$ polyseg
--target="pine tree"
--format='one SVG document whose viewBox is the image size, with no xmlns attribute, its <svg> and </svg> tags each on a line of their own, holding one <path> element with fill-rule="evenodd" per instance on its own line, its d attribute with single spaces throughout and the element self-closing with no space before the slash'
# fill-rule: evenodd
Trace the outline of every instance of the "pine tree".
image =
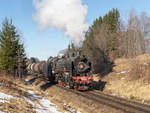
<svg viewBox="0 0 150 113">
<path fill-rule="evenodd" d="M 10 20 L 10 21 L 6 18 L 3 23 L 2 26 L 2 30 L 0 32 L 0 49 L 1 47 L 0 52 L 0 70 L 8 74 L 12 74 L 15 75 L 18 70 L 19 59 L 21 59 L 20 61 L 25 58 L 24 48 L 22 44 L 20 44 L 20 36 L 17 31 L 15 26 L 12 24 L 12 20 Z"/>
<path fill-rule="evenodd" d="M 107 49 L 106 47 L 107 55 L 110 56 L 112 55 L 110 54 L 114 54 L 116 57 L 118 54 L 118 45 L 119 47 L 118 42 L 118 40 L 116 35 L 118 30 L 119 30 L 120 22 L 119 17 L 120 19 L 120 14 L 118 10 L 119 9 L 114 9 L 109 12 L 109 13 L 105 15 L 103 19 L 103 23 L 107 26 L 107 35 L 108 33 L 107 40 Z"/>
<path fill-rule="evenodd" d="M 20 77 L 23 77 L 21 76 L 25 74 L 27 70 L 26 69 L 26 60 L 27 60 L 24 48 L 24 45 L 23 44 L 19 44 L 18 47 L 17 53 L 18 61 L 17 71 L 17 75 Z"/>
<path fill-rule="evenodd" d="M 104 70 L 106 62 L 107 63 L 109 63 L 109 61 L 112 57 L 112 61 L 114 58 L 113 54 L 117 56 L 118 46 L 118 40 L 116 35 L 119 28 L 119 19 L 120 15 L 118 10 L 116 9 L 112 9 L 111 11 L 102 18 L 101 16 L 94 21 L 92 25 L 89 29 L 87 33 L 86 32 L 85 40 L 83 44 L 82 50 L 83 54 L 85 54 L 92 62 L 94 69 L 95 72 L 99 72 Z"/>
</svg>

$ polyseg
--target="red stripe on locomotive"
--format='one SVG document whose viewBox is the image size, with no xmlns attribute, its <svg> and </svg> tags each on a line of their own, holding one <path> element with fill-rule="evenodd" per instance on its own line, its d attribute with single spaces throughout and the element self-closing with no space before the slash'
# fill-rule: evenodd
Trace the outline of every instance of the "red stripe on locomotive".
<svg viewBox="0 0 150 113">
<path fill-rule="evenodd" d="M 83 81 L 84 82 L 90 83 L 90 80 L 93 79 L 93 76 L 88 77 L 86 76 L 76 76 L 72 78 L 76 81 L 74 82 L 80 82 L 81 85 Z"/>
</svg>

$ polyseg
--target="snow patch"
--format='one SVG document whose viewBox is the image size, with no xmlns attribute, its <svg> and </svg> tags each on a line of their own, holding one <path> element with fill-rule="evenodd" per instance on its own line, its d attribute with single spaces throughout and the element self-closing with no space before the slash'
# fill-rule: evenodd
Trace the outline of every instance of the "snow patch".
<svg viewBox="0 0 150 113">
<path fill-rule="evenodd" d="M 41 96 L 38 96 L 37 93 L 36 95 L 34 91 L 29 90 L 27 91 L 30 95 L 30 98 L 32 99 L 26 98 L 28 97 L 23 97 L 24 99 L 32 105 L 34 106 L 34 110 L 38 113 L 62 113 L 57 110 L 57 106 L 47 99 L 46 99 Z M 74 113 L 82 113 L 80 112 L 79 112 L 69 107 L 69 109 L 67 109 L 69 112 Z M 38 100 L 39 102 L 39 104 L 35 104 L 34 101 L 31 100 Z M 67 106 L 65 103 L 64 106 Z M 66 111 L 65 113 L 67 113 Z"/>
<path fill-rule="evenodd" d="M 35 94 L 33 91 L 29 90 L 28 91 L 28 92 L 31 96 L 30 97 L 35 100 L 36 99 L 41 99 L 42 97 Z"/>
<path fill-rule="evenodd" d="M 32 91 L 30 90 L 26 91 L 30 94 L 36 94 Z"/>
<path fill-rule="evenodd" d="M 121 98 L 128 99 L 124 96 L 121 96 Z"/>
<path fill-rule="evenodd" d="M 25 78 L 25 82 L 28 82 L 30 80 L 26 79 Z"/>
<path fill-rule="evenodd" d="M 4 103 L 9 101 L 9 100 L 13 98 L 13 96 L 5 94 L 0 92 L 0 102 Z"/>
<path fill-rule="evenodd" d="M 8 113 L 6 112 L 0 111 L 0 113 Z"/>
<path fill-rule="evenodd" d="M 49 100 L 43 98 L 43 99 L 40 100 L 40 103 L 41 105 L 38 104 L 38 108 L 34 110 L 36 110 L 36 112 L 41 113 L 62 113 L 57 110 L 57 106 L 49 101 Z"/>
<path fill-rule="evenodd" d="M 149 64 L 145 63 L 144 64 L 144 65 L 149 66 Z"/>
<path fill-rule="evenodd" d="M 36 104 L 28 98 L 23 96 L 24 100 L 25 100 L 29 103 L 34 106 Z"/>
<path fill-rule="evenodd" d="M 117 94 L 113 93 L 114 94 L 110 94 L 113 96 L 117 96 Z"/>
<path fill-rule="evenodd" d="M 66 104 L 64 102 L 64 108 L 68 110 L 69 112 L 73 113 L 80 113 L 82 112 L 77 111 Z M 64 112 L 67 113 L 68 113 L 68 112 Z"/>
<path fill-rule="evenodd" d="M 146 103 L 145 102 L 145 100 L 142 100 L 142 104 Z"/>
<path fill-rule="evenodd" d="M 124 74 L 130 72 L 128 71 L 123 71 L 116 74 L 120 75 L 118 74 Z"/>
<path fill-rule="evenodd" d="M 126 78 L 124 77 L 120 78 L 123 80 Z"/>
<path fill-rule="evenodd" d="M 57 106 L 49 101 L 49 100 L 46 99 L 41 96 L 36 95 L 33 91 L 29 90 L 28 89 L 28 93 L 32 96 L 29 97 L 32 99 L 26 98 L 28 97 L 23 97 L 25 100 L 35 107 L 35 109 L 34 110 L 38 113 L 62 113 L 58 111 L 57 110 Z M 31 99 L 40 101 L 39 102 L 39 104 L 35 104 L 34 101 L 33 101 Z"/>
</svg>

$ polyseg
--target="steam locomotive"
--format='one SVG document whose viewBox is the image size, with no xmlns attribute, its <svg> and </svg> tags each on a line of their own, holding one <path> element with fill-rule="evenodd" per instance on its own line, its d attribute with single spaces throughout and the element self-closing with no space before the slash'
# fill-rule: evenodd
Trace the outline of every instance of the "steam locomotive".
<svg viewBox="0 0 150 113">
<path fill-rule="evenodd" d="M 78 54 L 72 53 L 68 53 L 64 55 L 60 55 L 57 57 L 50 57 L 47 61 L 37 62 L 32 60 L 29 64 L 27 68 L 30 73 L 35 74 L 39 76 L 43 76 L 43 77 L 48 79 L 50 82 L 54 82 L 59 84 L 59 85 L 73 89 L 82 90 L 88 90 L 88 89 L 93 87 L 93 78 L 91 70 L 91 64 L 88 60 L 84 55 L 82 56 Z"/>
</svg>

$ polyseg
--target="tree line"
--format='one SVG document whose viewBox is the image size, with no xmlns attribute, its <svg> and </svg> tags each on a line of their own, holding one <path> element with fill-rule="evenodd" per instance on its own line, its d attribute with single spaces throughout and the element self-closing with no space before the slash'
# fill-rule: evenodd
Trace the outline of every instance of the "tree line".
<svg viewBox="0 0 150 113">
<path fill-rule="evenodd" d="M 123 22 L 120 17 L 120 13 L 118 9 L 112 9 L 105 15 L 103 17 L 101 16 L 95 20 L 91 26 L 90 26 L 88 31 L 86 32 L 85 39 L 81 47 L 76 48 L 74 44 L 72 42 L 72 44 L 68 46 L 68 51 L 74 52 L 78 51 L 81 54 L 83 54 L 92 62 L 93 72 L 98 73 L 104 74 L 112 70 L 113 62 L 116 58 L 123 57 L 133 57 L 142 54 L 149 53 L 150 51 L 150 17 L 145 13 L 141 13 L 139 16 L 133 9 L 130 13 L 130 17 L 129 15 L 128 21 Z M 21 41 L 21 36 L 14 25 L 13 26 L 12 20 L 8 20 L 7 18 L 3 21 L 2 26 L 0 30 L 0 72 L 16 76 L 20 76 L 26 73 L 26 56 L 23 43 Z"/>
<path fill-rule="evenodd" d="M 8 20 L 7 18 L 3 21 L 2 26 L 2 28 L 0 30 L 0 72 L 3 73 L 14 76 L 18 76 L 20 77 L 25 74 L 26 66 L 26 56 L 23 43 L 21 41 L 21 37 L 15 26 L 13 25 L 12 20 Z"/>
<path fill-rule="evenodd" d="M 148 53 L 150 50 L 150 46 L 149 48 L 150 42 L 150 16 L 149 18 L 145 12 L 141 13 L 141 15 L 137 15 L 135 11 L 131 10 L 128 20 L 128 21 L 123 22 L 120 17 L 120 13 L 118 9 L 112 9 L 112 10 L 102 17 L 97 18 L 89 28 L 88 32 L 86 34 L 85 39 L 82 46 L 80 48 L 75 50 L 80 50 L 82 55 L 83 54 L 85 55 L 89 58 L 93 65 L 93 72 L 97 73 L 101 73 L 104 74 L 112 70 L 113 62 L 116 58 L 125 57 L 133 57 L 138 55 Z M 73 47 L 74 50 L 74 46 L 70 46 Z"/>
</svg>

